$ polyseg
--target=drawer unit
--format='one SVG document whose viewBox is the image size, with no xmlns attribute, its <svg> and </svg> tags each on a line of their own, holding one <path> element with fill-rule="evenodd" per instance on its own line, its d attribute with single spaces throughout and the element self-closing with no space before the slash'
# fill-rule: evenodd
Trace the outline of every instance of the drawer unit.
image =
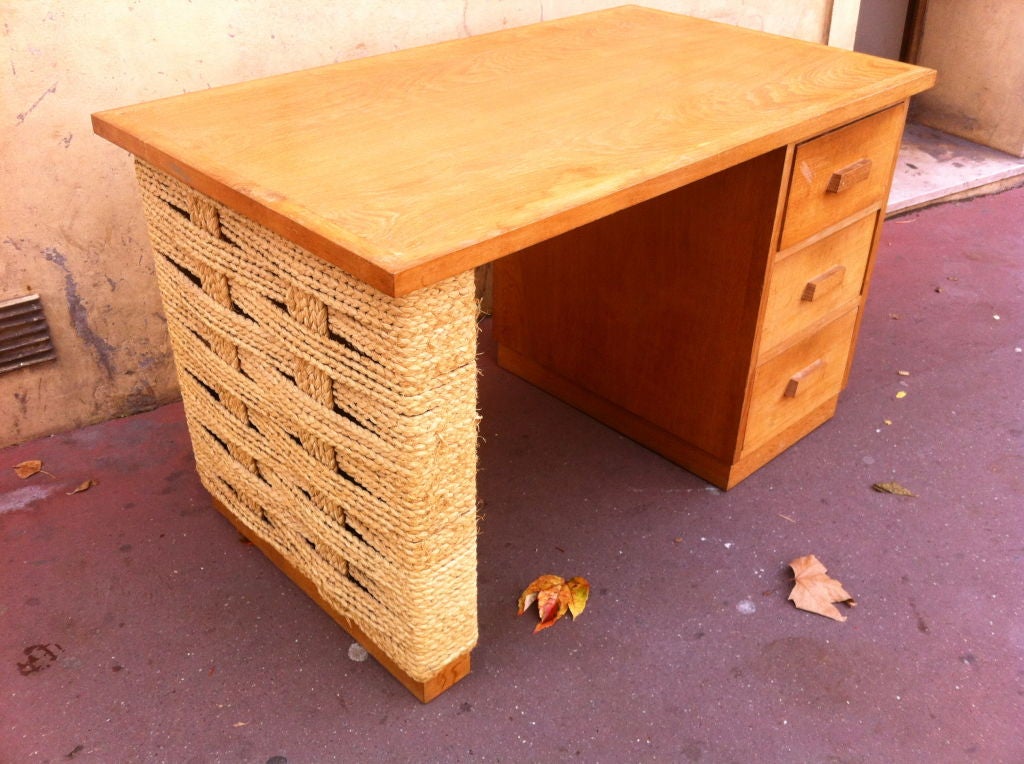
<svg viewBox="0 0 1024 764">
<path fill-rule="evenodd" d="M 842 386 L 852 346 L 858 311 L 855 307 L 841 317 L 762 364 L 755 371 L 743 449 L 744 453 L 751 451 L 782 430 L 839 394 Z"/>
<path fill-rule="evenodd" d="M 901 103 L 728 169 L 536 245 L 495 264 L 495 326 L 500 364 L 722 487 L 731 487 L 827 420 L 834 411 L 849 368 L 874 249 L 907 106 Z M 644 269 L 625 267 L 635 258 L 643 258 Z"/>
<path fill-rule="evenodd" d="M 901 105 L 875 114 L 801 144 L 797 146 L 780 244 L 783 250 L 870 206 L 883 203 L 900 143 L 906 109 Z"/>
<path fill-rule="evenodd" d="M 762 359 L 777 347 L 847 304 L 851 304 L 860 298 L 876 225 L 877 213 L 871 213 L 825 238 L 805 247 L 781 255 L 773 267 L 769 283 L 766 309 L 763 321 L 760 355 Z"/>
</svg>

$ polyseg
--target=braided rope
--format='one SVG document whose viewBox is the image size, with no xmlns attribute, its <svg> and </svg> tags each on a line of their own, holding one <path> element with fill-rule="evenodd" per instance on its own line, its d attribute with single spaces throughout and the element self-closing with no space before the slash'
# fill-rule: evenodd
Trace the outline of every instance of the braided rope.
<svg viewBox="0 0 1024 764">
<path fill-rule="evenodd" d="M 269 544 L 315 584 L 322 598 L 366 633 L 411 678 L 424 682 L 476 644 L 476 308 L 472 271 L 398 298 L 389 297 L 279 236 L 138 160 L 136 166 L 198 471 L 205 487 L 253 533 Z"/>
</svg>

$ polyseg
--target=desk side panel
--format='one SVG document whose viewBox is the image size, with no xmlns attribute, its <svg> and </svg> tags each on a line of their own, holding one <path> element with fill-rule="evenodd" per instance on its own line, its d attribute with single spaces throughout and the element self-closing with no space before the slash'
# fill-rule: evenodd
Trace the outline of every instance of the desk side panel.
<svg viewBox="0 0 1024 764">
<path fill-rule="evenodd" d="M 289 575 L 423 700 L 469 669 L 465 658 L 476 642 L 476 309 L 471 272 L 398 300 L 379 293 L 251 221 L 140 162 L 138 175 L 198 473 L 220 508 Z M 464 605 L 453 619 L 446 605 L 451 592 L 459 592 Z"/>
</svg>

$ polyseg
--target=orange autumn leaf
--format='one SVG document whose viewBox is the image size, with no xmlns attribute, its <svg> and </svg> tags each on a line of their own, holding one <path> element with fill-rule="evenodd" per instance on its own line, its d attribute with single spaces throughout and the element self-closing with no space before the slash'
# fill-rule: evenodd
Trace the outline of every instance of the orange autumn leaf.
<svg viewBox="0 0 1024 764">
<path fill-rule="evenodd" d="M 551 626 L 567 612 L 571 598 L 571 593 L 564 584 L 560 584 L 553 588 L 541 590 L 538 594 L 537 601 L 540 620 L 534 630 L 535 633 Z"/>
<path fill-rule="evenodd" d="M 795 584 L 788 598 L 795 603 L 795 607 L 839 621 L 845 621 L 846 617 L 832 603 L 843 603 L 850 607 L 856 606 L 856 602 L 845 590 L 840 582 L 826 575 L 827 569 L 813 554 L 792 560 L 789 564 L 795 575 Z"/>
<path fill-rule="evenodd" d="M 533 581 L 523 592 L 520 596 L 518 606 L 518 615 L 522 615 L 538 597 L 540 591 L 552 588 L 560 585 L 565 581 L 562 577 L 554 575 L 542 575 Z"/>
<path fill-rule="evenodd" d="M 28 460 L 20 463 L 15 466 L 14 469 L 18 477 L 22 479 L 26 479 L 38 473 L 42 472 L 42 461 L 38 460 Z"/>
<path fill-rule="evenodd" d="M 549 627 L 564 616 L 566 612 L 570 612 L 575 620 L 585 607 L 589 593 L 589 583 L 585 578 L 576 577 L 568 581 L 559 576 L 549 574 L 538 577 L 521 593 L 519 600 L 518 615 L 522 615 L 536 600 L 540 619 L 534 630 L 535 633 Z"/>
</svg>

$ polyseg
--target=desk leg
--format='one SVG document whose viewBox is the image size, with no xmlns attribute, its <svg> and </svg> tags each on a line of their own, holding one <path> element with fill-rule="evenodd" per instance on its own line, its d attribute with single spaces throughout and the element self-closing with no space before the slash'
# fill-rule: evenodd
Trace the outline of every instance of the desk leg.
<svg viewBox="0 0 1024 764">
<path fill-rule="evenodd" d="M 428 701 L 469 672 L 469 653 L 476 642 L 476 309 L 472 271 L 401 298 L 388 297 L 262 227 L 139 162 L 138 171 L 162 295 L 199 475 L 222 513 L 422 701 Z"/>
</svg>

